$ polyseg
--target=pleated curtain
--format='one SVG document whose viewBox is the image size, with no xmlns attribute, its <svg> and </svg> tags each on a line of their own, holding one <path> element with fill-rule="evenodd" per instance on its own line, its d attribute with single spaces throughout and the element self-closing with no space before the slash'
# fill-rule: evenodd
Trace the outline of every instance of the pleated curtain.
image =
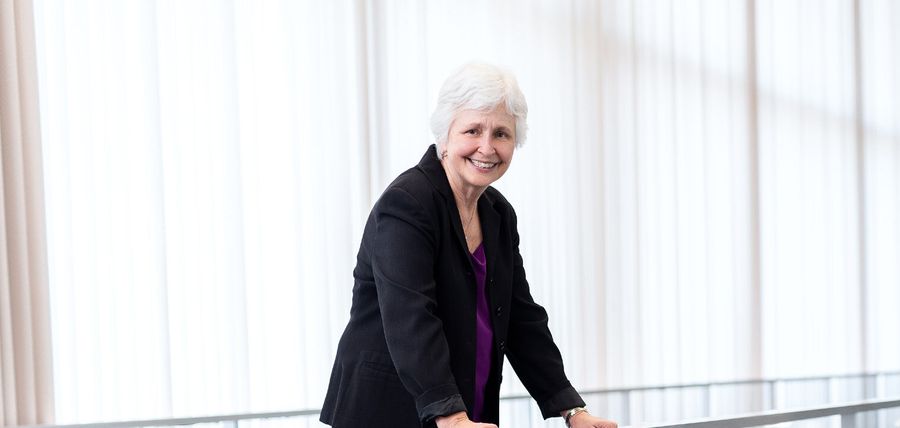
<svg viewBox="0 0 900 428">
<path fill-rule="evenodd" d="M 498 186 L 517 210 L 526 268 L 534 297 L 546 306 L 572 382 L 579 389 L 900 369 L 900 263 L 900 87 L 898 83 L 900 6 L 889 0 L 385 1 L 34 1 L 52 315 L 54 384 L 58 421 L 73 422 L 312 408 L 320 406 L 339 336 L 348 318 L 355 256 L 368 210 L 391 179 L 417 161 L 432 140 L 427 124 L 439 86 L 452 69 L 475 58 L 512 68 L 529 102 L 529 137 Z M 593 410 L 631 423 L 698 416 L 704 407 L 698 398 L 651 393 L 626 407 L 614 400 L 591 400 Z M 720 414 L 754 410 L 762 397 L 750 391 L 722 397 L 711 411 Z M 542 426 L 533 406 L 514 404 L 502 416 L 511 426 Z M 801 393 L 782 397 L 779 405 L 804 405 L 819 397 Z M 503 394 L 525 393 L 507 366 Z"/>
<path fill-rule="evenodd" d="M 52 423 L 54 416 L 54 396 L 52 370 L 50 298 L 49 293 L 40 133 L 34 25 L 31 1 L 0 1 L 0 159 L 0 290 L 0 426 Z"/>
</svg>

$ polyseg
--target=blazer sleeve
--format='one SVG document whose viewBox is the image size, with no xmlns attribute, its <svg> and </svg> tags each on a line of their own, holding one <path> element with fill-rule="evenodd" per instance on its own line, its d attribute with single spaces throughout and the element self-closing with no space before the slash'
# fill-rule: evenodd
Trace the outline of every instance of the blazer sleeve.
<svg viewBox="0 0 900 428">
<path fill-rule="evenodd" d="M 515 214 L 512 213 L 512 228 L 514 259 L 513 286 L 511 299 L 510 320 L 507 343 L 507 356 L 513 368 L 531 396 L 536 400 L 544 418 L 558 417 L 562 411 L 585 405 L 584 401 L 571 385 L 565 374 L 561 354 L 551 335 L 548 325 L 547 311 L 533 300 L 525 274 L 522 258 L 519 249 L 519 237 L 517 229 Z"/>
<path fill-rule="evenodd" d="M 383 194 L 374 209 L 376 230 L 372 250 L 372 265 L 387 346 L 394 365 L 405 388 L 413 395 L 420 420 L 426 422 L 436 417 L 466 410 L 451 370 L 449 347 L 440 318 L 436 314 L 436 286 L 434 268 L 438 242 L 435 221 L 414 197 L 400 187 L 391 187 Z"/>
</svg>

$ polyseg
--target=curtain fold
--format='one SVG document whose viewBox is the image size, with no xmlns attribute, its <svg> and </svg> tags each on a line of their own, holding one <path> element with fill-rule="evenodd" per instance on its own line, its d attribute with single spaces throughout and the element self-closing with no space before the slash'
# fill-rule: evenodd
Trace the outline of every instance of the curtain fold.
<svg viewBox="0 0 900 428">
<path fill-rule="evenodd" d="M 49 297 L 40 142 L 40 136 L 33 14 L 31 1 L 0 1 L 0 144 L 2 160 L 0 195 L 0 251 L 0 426 L 51 423 L 54 417 Z"/>
</svg>

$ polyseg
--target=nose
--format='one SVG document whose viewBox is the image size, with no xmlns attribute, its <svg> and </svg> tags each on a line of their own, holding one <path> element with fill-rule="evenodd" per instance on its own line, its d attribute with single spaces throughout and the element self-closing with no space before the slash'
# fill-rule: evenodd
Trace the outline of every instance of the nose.
<svg viewBox="0 0 900 428">
<path fill-rule="evenodd" d="M 493 147 L 493 137 L 492 133 L 485 132 L 481 137 L 479 142 L 478 151 L 483 154 L 487 155 L 491 155 L 495 153 L 495 149 Z"/>
</svg>

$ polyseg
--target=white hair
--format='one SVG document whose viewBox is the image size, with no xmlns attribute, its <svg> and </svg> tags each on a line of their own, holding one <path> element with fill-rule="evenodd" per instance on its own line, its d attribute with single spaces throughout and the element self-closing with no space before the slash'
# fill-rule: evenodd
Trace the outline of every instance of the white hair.
<svg viewBox="0 0 900 428">
<path fill-rule="evenodd" d="M 440 90 L 436 106 L 431 118 L 431 127 L 438 149 L 439 157 L 448 138 L 450 126 L 460 110 L 470 110 L 491 111 L 504 102 L 508 113 L 514 117 L 516 122 L 515 128 L 516 147 L 522 146 L 526 138 L 527 128 L 527 105 L 524 95 L 519 88 L 515 76 L 510 72 L 494 65 L 477 62 L 472 62 L 462 66 L 447 78 Z"/>
</svg>

